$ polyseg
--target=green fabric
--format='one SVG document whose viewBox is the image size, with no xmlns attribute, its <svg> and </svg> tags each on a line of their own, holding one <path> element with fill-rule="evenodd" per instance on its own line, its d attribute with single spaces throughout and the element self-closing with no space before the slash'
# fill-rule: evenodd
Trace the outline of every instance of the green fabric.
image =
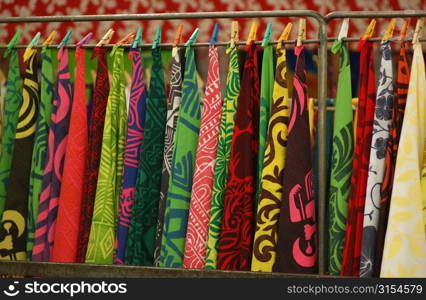
<svg viewBox="0 0 426 300">
<path fill-rule="evenodd" d="M 262 64 L 261 77 L 260 104 L 259 134 L 259 143 L 258 162 L 256 188 L 256 195 L 255 211 L 257 211 L 257 206 L 259 199 L 259 195 L 260 191 L 264 156 L 265 152 L 267 135 L 269 121 L 270 115 L 270 110 L 272 99 L 274 79 L 273 54 L 273 46 L 269 44 L 264 47 Z"/>
<path fill-rule="evenodd" d="M 217 155 L 214 177 L 214 182 L 212 196 L 212 204 L 210 212 L 210 218 L 207 241 L 207 247 L 205 269 L 216 269 L 217 263 L 217 254 L 219 238 L 222 220 L 223 206 L 226 184 L 228 176 L 228 168 L 231 144 L 234 126 L 234 121 L 237 103 L 240 90 L 240 82 L 238 58 L 238 53 L 237 49 L 228 47 L 227 52 L 230 56 L 229 66 L 224 97 L 219 133 Z"/>
<path fill-rule="evenodd" d="M 34 137 L 34 146 L 32 156 L 32 162 L 30 180 L 28 206 L 27 231 L 27 247 L 26 245 L 28 259 L 31 259 L 34 239 L 35 226 L 38 212 L 39 196 L 42 189 L 43 177 L 46 159 L 48 142 L 49 127 L 51 123 L 51 114 L 53 103 L 54 74 L 52 62 L 52 50 L 44 46 L 41 52 L 42 65 L 41 68 L 41 81 L 40 86 L 41 92 L 39 109 L 37 119 L 36 131 Z"/>
<path fill-rule="evenodd" d="M 111 264 L 113 260 L 113 253 L 115 238 L 116 219 L 118 212 L 118 205 L 122 181 L 123 161 L 127 118 L 126 103 L 124 87 L 124 69 L 123 48 L 118 48 L 110 54 L 114 57 L 112 73 L 112 80 L 106 112 L 98 180 L 94 208 L 86 258 L 86 263 Z"/>
<path fill-rule="evenodd" d="M 6 94 L 4 102 L 3 128 L 2 145 L 2 150 L 0 154 L 0 217 L 3 211 L 5 203 L 11 166 L 14 147 L 15 137 L 20 108 L 22 101 L 22 90 L 18 57 L 18 53 L 16 49 L 12 49 L 10 56 L 8 75 L 7 79 Z"/>
<path fill-rule="evenodd" d="M 133 208 L 127 243 L 125 260 L 126 264 L 152 266 L 154 255 L 157 222 L 160 193 L 164 144 L 164 138 L 167 110 L 167 104 L 163 68 L 160 48 L 157 48 L 152 51 L 153 61 L 149 93 L 147 103 L 147 109 L 144 133 L 136 185 L 136 193 Z"/>
<path fill-rule="evenodd" d="M 349 60 L 349 53 L 346 43 L 337 41 L 333 44 L 332 51 L 334 53 L 340 52 L 340 66 L 334 120 L 332 151 L 332 164 L 330 178 L 330 184 L 328 197 L 329 203 L 328 207 L 329 211 L 329 233 L 328 254 L 329 258 L 328 269 L 331 275 L 339 275 L 341 270 L 344 243 L 346 230 L 347 204 L 350 193 L 353 153 L 354 146 L 353 131 L 352 95 L 351 88 L 351 74 Z"/>
<path fill-rule="evenodd" d="M 196 74 L 196 67 L 193 47 L 186 47 L 186 60 L 182 92 L 182 99 L 180 107 L 176 132 L 171 174 L 169 188 L 167 196 L 160 260 L 160 266 L 167 267 L 181 267 L 183 262 L 183 254 L 185 242 L 188 217 L 189 204 L 192 190 L 192 184 L 200 123 L 200 116 L 201 104 L 199 96 Z"/>
</svg>

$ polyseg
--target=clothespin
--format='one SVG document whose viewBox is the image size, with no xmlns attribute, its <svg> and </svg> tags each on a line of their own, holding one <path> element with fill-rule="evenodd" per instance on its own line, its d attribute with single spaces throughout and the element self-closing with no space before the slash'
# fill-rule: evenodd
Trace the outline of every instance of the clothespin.
<svg viewBox="0 0 426 300">
<path fill-rule="evenodd" d="M 67 45 L 69 42 L 72 34 L 72 30 L 68 30 L 68 31 L 64 38 L 57 47 L 57 48 L 61 48 L 63 46 Z"/>
<path fill-rule="evenodd" d="M 194 42 L 195 44 L 196 39 L 198 38 L 199 32 L 199 28 L 196 28 L 189 39 L 185 44 L 185 46 L 191 46 Z"/>
<path fill-rule="evenodd" d="M 141 44 L 142 36 L 142 29 L 143 28 L 139 27 L 136 34 L 136 37 L 132 45 L 132 48 L 136 48 Z"/>
<path fill-rule="evenodd" d="M 392 18 L 386 30 L 382 39 L 382 41 L 386 41 L 390 39 L 393 35 L 393 33 L 395 26 L 396 22 L 396 18 Z"/>
<path fill-rule="evenodd" d="M 293 24 L 292 23 L 288 23 L 281 34 L 277 42 L 277 49 L 279 49 L 283 47 L 283 43 L 281 42 L 288 40 L 288 38 L 291 32 Z"/>
<path fill-rule="evenodd" d="M 112 37 L 114 33 L 114 31 L 113 29 L 109 29 L 107 32 L 98 43 L 96 46 L 97 47 L 101 47 L 106 44 L 108 44 Z"/>
<path fill-rule="evenodd" d="M 209 46 L 214 46 L 217 41 L 218 41 L 219 25 L 217 22 L 214 27 L 210 42 L 209 41 Z"/>
<path fill-rule="evenodd" d="M 342 23 L 338 37 L 338 41 L 342 41 L 343 38 L 347 38 L 348 34 L 349 26 L 349 18 L 345 18 Z"/>
<path fill-rule="evenodd" d="M 51 32 L 48 37 L 42 44 L 42 46 L 46 46 L 51 45 L 55 38 L 57 34 L 57 33 L 55 30 Z"/>
<path fill-rule="evenodd" d="M 410 24 L 411 20 L 410 18 L 406 18 L 400 32 L 399 40 L 402 41 L 404 40 L 407 34 L 408 28 Z"/>
<path fill-rule="evenodd" d="M 256 40 L 257 31 L 258 25 L 256 22 L 253 22 L 251 26 L 247 41 L 246 40 L 246 45 L 250 45 L 251 43 L 252 42 Z"/>
<path fill-rule="evenodd" d="M 8 44 L 7 47 L 6 51 L 5 51 L 3 56 L 4 58 L 8 56 L 11 51 L 16 45 L 18 42 L 21 35 L 22 31 L 21 29 L 18 29 Z"/>
<path fill-rule="evenodd" d="M 112 48 L 111 53 L 112 56 L 115 52 L 117 48 L 126 43 L 130 43 L 130 41 L 134 39 L 135 35 L 136 34 L 132 32 L 127 35 L 113 46 L 113 50 Z"/>
<path fill-rule="evenodd" d="M 80 40 L 77 44 L 77 46 L 80 46 L 84 44 L 88 41 L 90 40 L 93 35 L 93 33 L 91 32 L 88 34 Z"/>
<path fill-rule="evenodd" d="M 38 44 L 40 37 L 41 33 L 39 32 L 38 32 L 31 41 L 28 45 L 26 49 L 25 50 L 23 57 L 23 61 L 26 62 L 37 50 L 36 51 L 33 47 L 38 45 Z"/>
<path fill-rule="evenodd" d="M 370 23 L 366 30 L 366 31 L 361 39 L 363 40 L 367 40 L 373 36 L 374 31 L 376 23 L 376 21 L 374 18 Z"/>
<path fill-rule="evenodd" d="M 415 29 L 413 36 L 412 44 L 418 43 L 419 42 L 419 38 L 423 35 L 422 34 L 424 23 L 424 18 L 418 18 Z"/>
<path fill-rule="evenodd" d="M 173 47 L 176 47 L 179 43 L 183 43 L 183 24 L 180 24 L 178 27 L 173 43 Z"/>
<path fill-rule="evenodd" d="M 231 32 L 230 47 L 233 48 L 235 47 L 235 45 L 239 40 L 239 26 L 237 21 L 232 21 L 231 24 Z"/>
<path fill-rule="evenodd" d="M 156 33 L 155 38 L 152 45 L 152 49 L 153 49 L 157 48 L 161 41 L 161 38 L 162 30 L 160 26 L 158 26 L 156 30 Z"/>
<path fill-rule="evenodd" d="M 272 27 L 272 23 L 268 23 L 267 26 L 265 33 L 264 38 L 262 42 L 262 47 L 266 47 L 270 41 L 271 39 Z"/>
<path fill-rule="evenodd" d="M 299 21 L 298 33 L 297 37 L 296 46 L 301 46 L 303 40 L 306 40 L 306 19 L 302 18 Z"/>
</svg>

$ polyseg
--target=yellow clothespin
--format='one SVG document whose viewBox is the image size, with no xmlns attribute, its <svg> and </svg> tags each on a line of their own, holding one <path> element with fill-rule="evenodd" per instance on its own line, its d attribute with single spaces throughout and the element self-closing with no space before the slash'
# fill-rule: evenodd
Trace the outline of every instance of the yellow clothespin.
<svg viewBox="0 0 426 300">
<path fill-rule="evenodd" d="M 413 36 L 413 38 L 412 43 L 414 44 L 419 42 L 419 38 L 423 35 L 422 34 L 424 23 L 424 18 L 418 18 L 415 29 Z"/>
<path fill-rule="evenodd" d="M 367 40 L 373 36 L 376 23 L 376 21 L 374 18 L 370 23 L 366 30 L 366 31 L 363 36 L 362 39 L 363 40 Z"/>
<path fill-rule="evenodd" d="M 57 33 L 55 30 L 51 32 L 47 38 L 42 44 L 42 46 L 46 46 L 51 45 L 56 37 Z"/>
<path fill-rule="evenodd" d="M 257 30 L 258 26 L 256 22 L 253 22 L 251 26 L 250 30 L 246 44 L 246 45 L 250 45 L 251 43 L 252 42 L 256 40 Z"/>
<path fill-rule="evenodd" d="M 299 21 L 298 33 L 297 38 L 296 46 L 301 46 L 303 40 L 306 40 L 306 19 L 302 18 Z"/>
<path fill-rule="evenodd" d="M 111 51 L 111 55 L 113 55 L 115 53 L 116 49 L 122 45 L 127 43 L 131 43 L 131 41 L 133 41 L 135 37 L 135 33 L 133 32 L 127 35 L 113 46 L 113 49 Z"/>
<path fill-rule="evenodd" d="M 178 27 L 173 43 L 173 47 L 178 47 L 176 46 L 180 43 L 183 43 L 183 24 L 180 24 Z"/>
<path fill-rule="evenodd" d="M 38 50 L 34 49 L 34 46 L 37 46 L 40 38 L 41 33 L 39 31 L 34 37 L 30 43 L 28 45 L 24 52 L 23 59 L 24 63 L 25 62 Z"/>
<path fill-rule="evenodd" d="M 96 46 L 97 47 L 102 47 L 104 45 L 108 44 L 112 37 L 114 33 L 114 31 L 113 29 L 109 29 L 107 32 L 98 43 Z"/>
<path fill-rule="evenodd" d="M 410 18 L 406 18 L 400 32 L 399 40 L 402 41 L 405 39 L 407 34 L 409 25 L 410 25 L 411 20 Z"/>
<path fill-rule="evenodd" d="M 393 35 L 393 33 L 395 26 L 396 22 L 396 18 L 392 18 L 386 30 L 382 39 L 382 41 L 386 41 L 390 39 Z"/>
<path fill-rule="evenodd" d="M 288 23 L 281 34 L 277 42 L 277 49 L 279 49 L 283 47 L 283 43 L 281 42 L 288 40 L 288 38 L 291 32 L 293 24 L 292 23 Z"/>
<path fill-rule="evenodd" d="M 239 40 L 239 28 L 238 21 L 232 21 L 231 24 L 231 32 L 230 47 L 233 48 L 235 47 L 235 45 Z"/>
</svg>

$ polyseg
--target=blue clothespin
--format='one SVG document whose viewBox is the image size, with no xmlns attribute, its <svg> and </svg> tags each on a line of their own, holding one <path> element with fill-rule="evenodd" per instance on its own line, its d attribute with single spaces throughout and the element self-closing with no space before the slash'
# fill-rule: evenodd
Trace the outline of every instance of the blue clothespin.
<svg viewBox="0 0 426 300">
<path fill-rule="evenodd" d="M 18 29 L 8 44 L 7 47 L 6 51 L 5 51 L 3 56 L 4 58 L 8 56 L 11 51 L 16 45 L 18 42 L 21 35 L 22 31 L 21 29 Z"/>
<path fill-rule="evenodd" d="M 69 30 L 62 41 L 60 43 L 57 47 L 57 48 L 61 48 L 63 46 L 67 45 L 69 42 L 72 34 L 72 30 Z"/>
<path fill-rule="evenodd" d="M 262 47 L 266 47 L 270 41 L 271 39 L 272 27 L 272 23 L 268 23 L 267 26 L 265 33 L 264 38 L 262 42 Z"/>
<path fill-rule="evenodd" d="M 196 28 L 189 39 L 185 44 L 185 46 L 191 46 L 194 42 L 195 44 L 196 39 L 198 38 L 199 32 L 200 31 L 199 28 Z"/>
<path fill-rule="evenodd" d="M 219 25 L 217 22 L 214 27 L 210 42 L 209 41 L 209 46 L 214 46 L 217 41 L 218 41 Z"/>
<path fill-rule="evenodd" d="M 26 49 L 25 50 L 23 57 L 23 61 L 26 62 L 36 50 L 33 49 L 34 46 L 37 46 L 40 38 L 41 34 L 42 33 L 38 32 L 31 41 L 28 45 Z"/>
<path fill-rule="evenodd" d="M 88 41 L 90 40 L 93 35 L 93 34 L 91 31 L 90 33 L 83 37 L 77 44 L 77 46 L 80 46 L 84 44 Z"/>
<path fill-rule="evenodd" d="M 161 41 L 161 38 L 162 30 L 160 26 L 158 28 L 157 26 L 156 34 L 155 38 L 153 42 L 152 49 L 153 49 L 157 48 Z"/>
<path fill-rule="evenodd" d="M 139 27 L 136 34 L 136 37 L 132 45 L 132 48 L 136 48 L 141 44 L 142 36 L 142 29 L 143 28 Z"/>
</svg>

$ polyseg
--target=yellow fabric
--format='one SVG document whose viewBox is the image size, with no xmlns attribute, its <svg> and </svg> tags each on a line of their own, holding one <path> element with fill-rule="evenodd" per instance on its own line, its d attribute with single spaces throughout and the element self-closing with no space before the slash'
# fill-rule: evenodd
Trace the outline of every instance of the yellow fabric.
<svg viewBox="0 0 426 300">
<path fill-rule="evenodd" d="M 425 68 L 421 45 L 417 43 L 413 45 L 414 51 L 407 101 L 396 164 L 393 190 L 390 207 L 387 231 L 385 241 L 381 273 L 381 277 L 426 277 L 426 240 L 424 211 L 426 202 L 425 183 L 425 157 L 424 152 L 426 144 L 426 87 Z"/>
</svg>

